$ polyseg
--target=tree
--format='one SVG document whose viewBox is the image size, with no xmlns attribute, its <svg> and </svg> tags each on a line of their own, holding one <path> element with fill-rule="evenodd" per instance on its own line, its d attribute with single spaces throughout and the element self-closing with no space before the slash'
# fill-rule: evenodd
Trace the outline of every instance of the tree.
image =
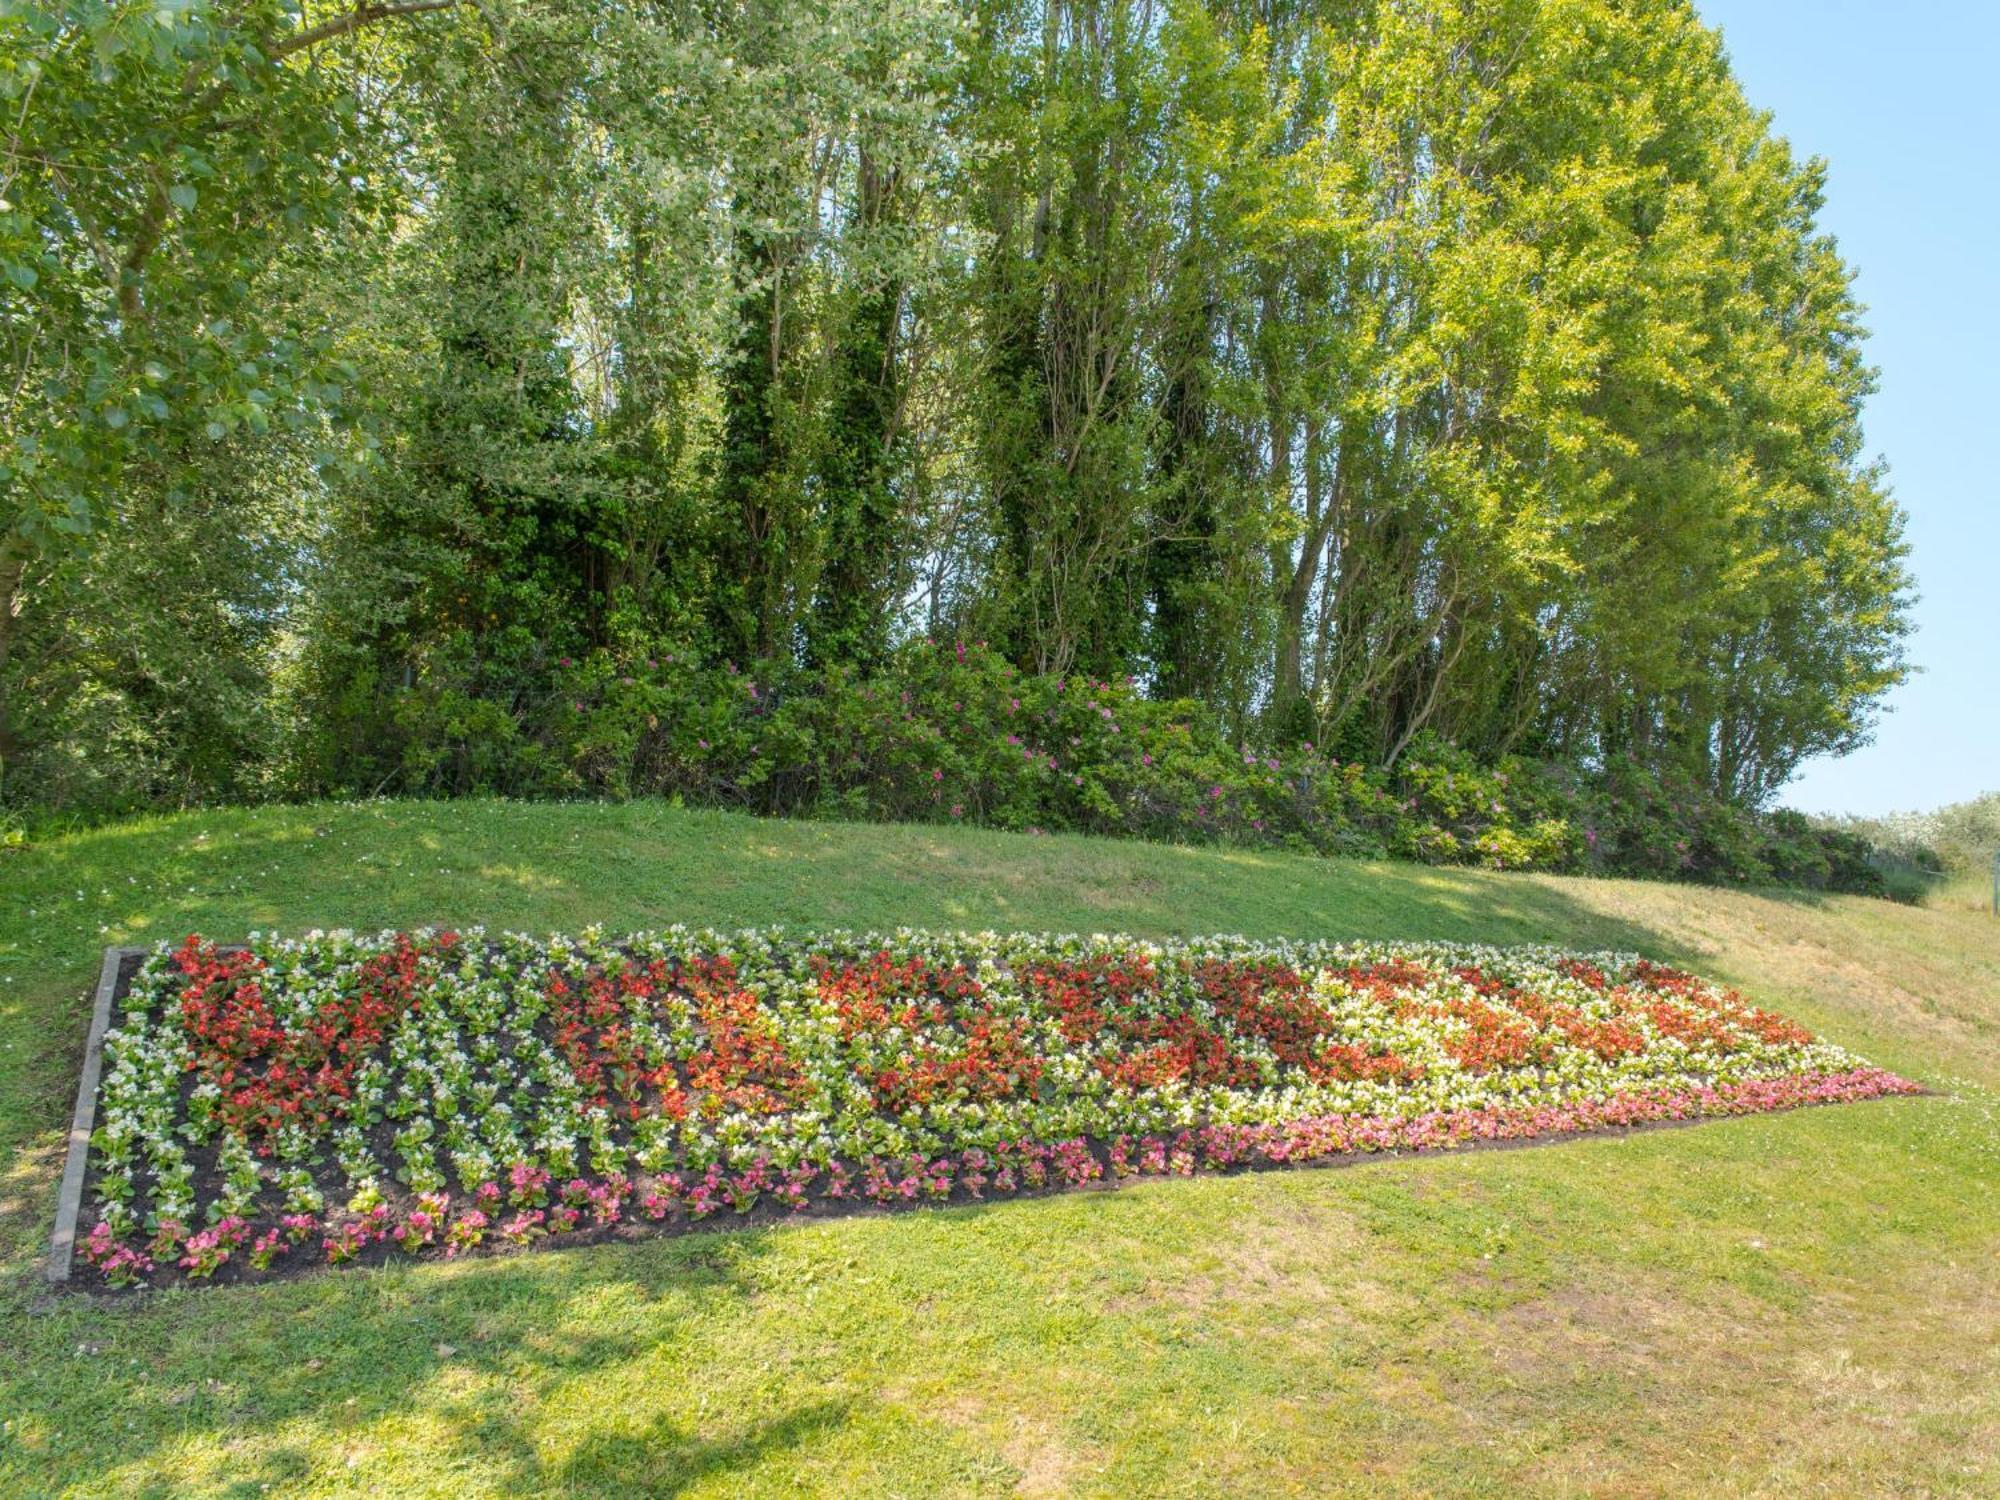
<svg viewBox="0 0 2000 1500">
<path fill-rule="evenodd" d="M 247 9 L 192 3 L 44 11 L 0 21 L 9 140 L 0 243 L 9 422 L 0 562 L 0 752 L 16 763 L 80 732 L 6 711 L 108 620 L 86 591 L 118 546 L 80 541 L 101 516 L 245 549 L 217 573 L 283 627 L 230 637 L 258 722 L 296 715 L 305 788 L 563 789 L 582 750 L 564 660 L 611 674 L 674 654 L 809 693 L 823 672 L 867 673 L 918 630 L 989 638 L 1025 671 L 1137 678 L 1156 697 L 1195 699 L 1244 740 L 1315 742 L 1382 766 L 1439 736 L 1484 761 L 1521 751 L 1587 768 L 1626 758 L 1754 805 L 1806 757 L 1855 745 L 1904 665 L 1908 591 L 1899 512 L 1861 442 L 1868 373 L 1849 271 L 1817 225 L 1822 174 L 1775 139 L 1686 0 L 830 0 L 829 4 L 544 0 Z M 252 537 L 220 542 L 231 497 L 297 555 L 271 576 Z M 166 737 L 215 786 L 227 725 Z M 136 714 L 146 690 L 108 670 L 94 681 Z M 95 617 L 72 631 L 33 617 L 56 600 Z M 153 579 L 198 601 L 205 583 L 164 568 Z"/>
<path fill-rule="evenodd" d="M 0 766 L 20 750 L 9 689 L 11 656 L 49 570 L 107 517 L 127 514 L 122 497 L 135 456 L 311 428 L 341 394 L 327 329 L 297 319 L 298 302 L 264 273 L 354 215 L 373 212 L 385 190 L 383 144 L 355 46 L 361 35 L 456 8 L 457 0 L 299 8 L 272 0 L 232 6 L 114 2 L 17 7 L 0 19 L 0 104 L 8 121 L 0 183 L 0 430 Z M 167 499 L 186 491 L 176 474 L 166 476 Z"/>
</svg>

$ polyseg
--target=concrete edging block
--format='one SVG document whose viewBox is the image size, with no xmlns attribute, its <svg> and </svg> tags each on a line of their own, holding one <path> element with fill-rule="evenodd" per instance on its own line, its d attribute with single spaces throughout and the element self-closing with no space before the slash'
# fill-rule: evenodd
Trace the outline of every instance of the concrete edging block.
<svg viewBox="0 0 2000 1500">
<path fill-rule="evenodd" d="M 120 969 L 124 959 L 151 951 L 144 946 L 106 947 L 84 1054 L 47 1267 L 47 1281 L 59 1285 L 69 1281 L 75 1248 L 101 1071 L 103 1041 L 107 1032 Z"/>
</svg>

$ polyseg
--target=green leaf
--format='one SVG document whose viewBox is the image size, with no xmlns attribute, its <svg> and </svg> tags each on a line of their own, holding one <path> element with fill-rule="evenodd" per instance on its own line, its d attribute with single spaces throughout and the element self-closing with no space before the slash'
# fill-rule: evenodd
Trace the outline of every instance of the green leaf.
<svg viewBox="0 0 2000 1500">
<path fill-rule="evenodd" d="M 177 184 L 169 189 L 168 195 L 171 202 L 183 212 L 189 212 L 194 208 L 198 198 L 197 190 L 193 186 L 186 184 Z"/>
</svg>

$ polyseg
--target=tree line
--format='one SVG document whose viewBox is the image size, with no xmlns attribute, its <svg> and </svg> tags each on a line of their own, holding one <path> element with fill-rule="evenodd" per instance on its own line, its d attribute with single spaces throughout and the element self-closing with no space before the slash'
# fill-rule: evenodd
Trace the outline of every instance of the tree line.
<svg viewBox="0 0 2000 1500">
<path fill-rule="evenodd" d="M 371 3 L 56 0 L 0 18 L 0 488 L 0 798 L 82 808 L 284 793 L 424 790 L 410 746 L 450 741 L 460 788 L 486 786 L 480 751 L 547 706 L 572 662 L 734 664 L 777 684 L 872 672 L 912 638 L 981 640 L 1025 674 L 1134 681 L 1149 698 L 1195 700 L 1234 741 L 1300 745 L 1390 769 L 1421 740 L 1583 767 L 1636 759 L 1756 807 L 1806 758 L 1856 745 L 1904 666 L 1910 592 L 1900 511 L 1862 441 L 1870 374 L 1851 272 L 1817 222 L 1826 174 L 1775 137 L 1687 0 L 502 0 Z"/>
</svg>

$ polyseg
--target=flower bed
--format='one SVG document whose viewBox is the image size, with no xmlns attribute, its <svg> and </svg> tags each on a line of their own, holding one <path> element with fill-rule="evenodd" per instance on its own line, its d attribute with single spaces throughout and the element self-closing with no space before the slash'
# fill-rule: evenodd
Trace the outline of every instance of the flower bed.
<svg viewBox="0 0 2000 1500">
<path fill-rule="evenodd" d="M 675 929 L 617 940 L 461 933 L 318 934 L 224 950 L 197 938 L 151 952 L 130 977 L 105 1045 L 89 1184 L 98 1214 L 82 1253 L 110 1285 L 250 1276 L 408 1254 L 441 1255 L 788 1214 L 1012 1196 L 1166 1173 L 1247 1169 L 1764 1111 L 1916 1090 L 1730 991 L 1632 956 L 1467 948 L 981 935 L 712 934 Z"/>
</svg>

